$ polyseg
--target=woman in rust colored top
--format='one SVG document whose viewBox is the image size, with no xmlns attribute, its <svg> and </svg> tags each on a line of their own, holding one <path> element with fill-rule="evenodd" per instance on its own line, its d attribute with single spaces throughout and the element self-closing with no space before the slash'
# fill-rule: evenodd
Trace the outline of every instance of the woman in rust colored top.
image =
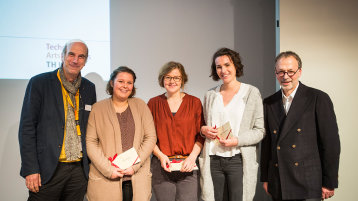
<svg viewBox="0 0 358 201">
<path fill-rule="evenodd" d="M 154 149 L 151 166 L 152 176 L 152 186 L 155 196 L 158 201 L 163 201 L 174 200 L 179 201 L 198 200 L 199 196 L 199 176 L 196 164 L 197 158 L 202 148 L 204 140 L 200 135 L 200 129 L 203 124 L 202 106 L 200 99 L 180 91 L 188 80 L 183 66 L 179 63 L 175 62 L 169 62 L 162 67 L 158 77 L 159 85 L 166 89 L 166 93 L 155 97 L 149 100 L 148 105 L 152 113 L 157 133 L 157 144 Z M 181 168 L 174 170 L 176 165 L 182 161 Z"/>
</svg>

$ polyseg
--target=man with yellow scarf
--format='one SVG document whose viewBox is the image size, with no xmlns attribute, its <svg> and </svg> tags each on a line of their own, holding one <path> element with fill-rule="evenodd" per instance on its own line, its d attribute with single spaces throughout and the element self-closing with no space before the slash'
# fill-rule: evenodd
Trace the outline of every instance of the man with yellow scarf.
<svg viewBox="0 0 358 201">
<path fill-rule="evenodd" d="M 96 101 L 95 85 L 85 78 L 81 77 L 81 69 L 85 66 L 88 56 L 88 49 L 86 44 L 80 40 L 71 40 L 64 46 L 62 54 L 62 64 L 60 68 L 52 72 L 42 73 L 31 78 L 28 84 L 25 95 L 20 119 L 19 134 L 20 153 L 22 162 L 20 175 L 26 179 L 26 185 L 29 190 L 29 200 L 61 200 L 82 201 L 86 191 L 88 175 L 88 160 L 86 150 L 85 136 L 88 118 L 91 107 Z"/>
</svg>

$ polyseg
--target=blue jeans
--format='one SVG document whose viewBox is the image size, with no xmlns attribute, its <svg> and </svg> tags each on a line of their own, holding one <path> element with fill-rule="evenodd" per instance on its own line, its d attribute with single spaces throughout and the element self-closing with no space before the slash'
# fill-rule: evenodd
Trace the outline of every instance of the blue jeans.
<svg viewBox="0 0 358 201">
<path fill-rule="evenodd" d="M 214 155 L 210 157 L 210 169 L 214 187 L 214 191 L 215 201 L 242 201 L 243 185 L 243 174 L 242 157 L 240 153 L 232 157 L 222 157 Z"/>
</svg>

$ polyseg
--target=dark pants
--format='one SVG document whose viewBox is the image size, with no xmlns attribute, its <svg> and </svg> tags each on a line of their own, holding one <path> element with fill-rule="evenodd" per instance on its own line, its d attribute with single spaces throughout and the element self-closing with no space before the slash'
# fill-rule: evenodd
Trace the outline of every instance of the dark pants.
<svg viewBox="0 0 358 201">
<path fill-rule="evenodd" d="M 132 201 L 133 195 L 132 183 L 129 179 L 128 181 L 124 181 L 122 184 L 123 200 L 124 201 Z"/>
<path fill-rule="evenodd" d="M 272 198 L 273 201 L 321 201 L 321 198 L 311 199 L 296 200 L 285 200 Z"/>
<path fill-rule="evenodd" d="M 60 162 L 57 167 L 52 179 L 47 183 L 41 186 L 38 193 L 36 193 L 29 191 L 29 196 L 28 201 L 83 201 L 86 192 L 87 186 L 87 181 L 84 174 L 81 162 L 65 163 Z"/>
<path fill-rule="evenodd" d="M 276 189 L 276 195 L 271 194 L 273 195 L 271 197 L 273 201 L 321 201 L 321 198 L 317 198 L 303 199 L 284 200 L 282 198 L 282 193 L 280 177 L 278 169 L 276 168 L 274 171 L 274 177 L 276 180 L 276 182 L 274 182 L 274 184 L 276 186 L 272 187 Z"/>
<path fill-rule="evenodd" d="M 185 173 L 177 171 L 170 172 L 166 172 L 161 166 L 159 159 L 153 155 L 151 162 L 152 180 L 152 187 L 157 201 L 197 201 L 199 198 L 200 189 L 198 171 L 196 170 L 192 172 Z"/>
<path fill-rule="evenodd" d="M 242 158 L 240 153 L 232 157 L 210 156 L 210 169 L 214 187 L 214 191 L 215 201 L 242 201 L 243 187 L 243 173 Z"/>
</svg>

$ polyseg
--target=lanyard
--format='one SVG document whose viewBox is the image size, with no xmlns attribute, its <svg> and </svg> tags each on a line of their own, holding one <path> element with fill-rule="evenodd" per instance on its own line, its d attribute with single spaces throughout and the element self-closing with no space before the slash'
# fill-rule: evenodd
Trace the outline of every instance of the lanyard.
<svg viewBox="0 0 358 201">
<path fill-rule="evenodd" d="M 64 102 L 65 110 L 65 118 L 67 122 L 67 117 L 66 119 L 67 113 L 67 104 L 71 104 L 69 105 L 73 108 L 75 115 L 75 121 L 76 125 L 77 133 L 80 137 L 81 133 L 79 122 L 79 88 L 77 91 L 75 95 L 75 98 L 76 104 L 74 105 L 67 91 L 64 87 L 62 81 L 60 77 L 60 73 L 58 69 L 57 76 L 61 84 L 62 92 L 62 93 L 65 98 L 63 99 L 67 101 Z"/>
</svg>

